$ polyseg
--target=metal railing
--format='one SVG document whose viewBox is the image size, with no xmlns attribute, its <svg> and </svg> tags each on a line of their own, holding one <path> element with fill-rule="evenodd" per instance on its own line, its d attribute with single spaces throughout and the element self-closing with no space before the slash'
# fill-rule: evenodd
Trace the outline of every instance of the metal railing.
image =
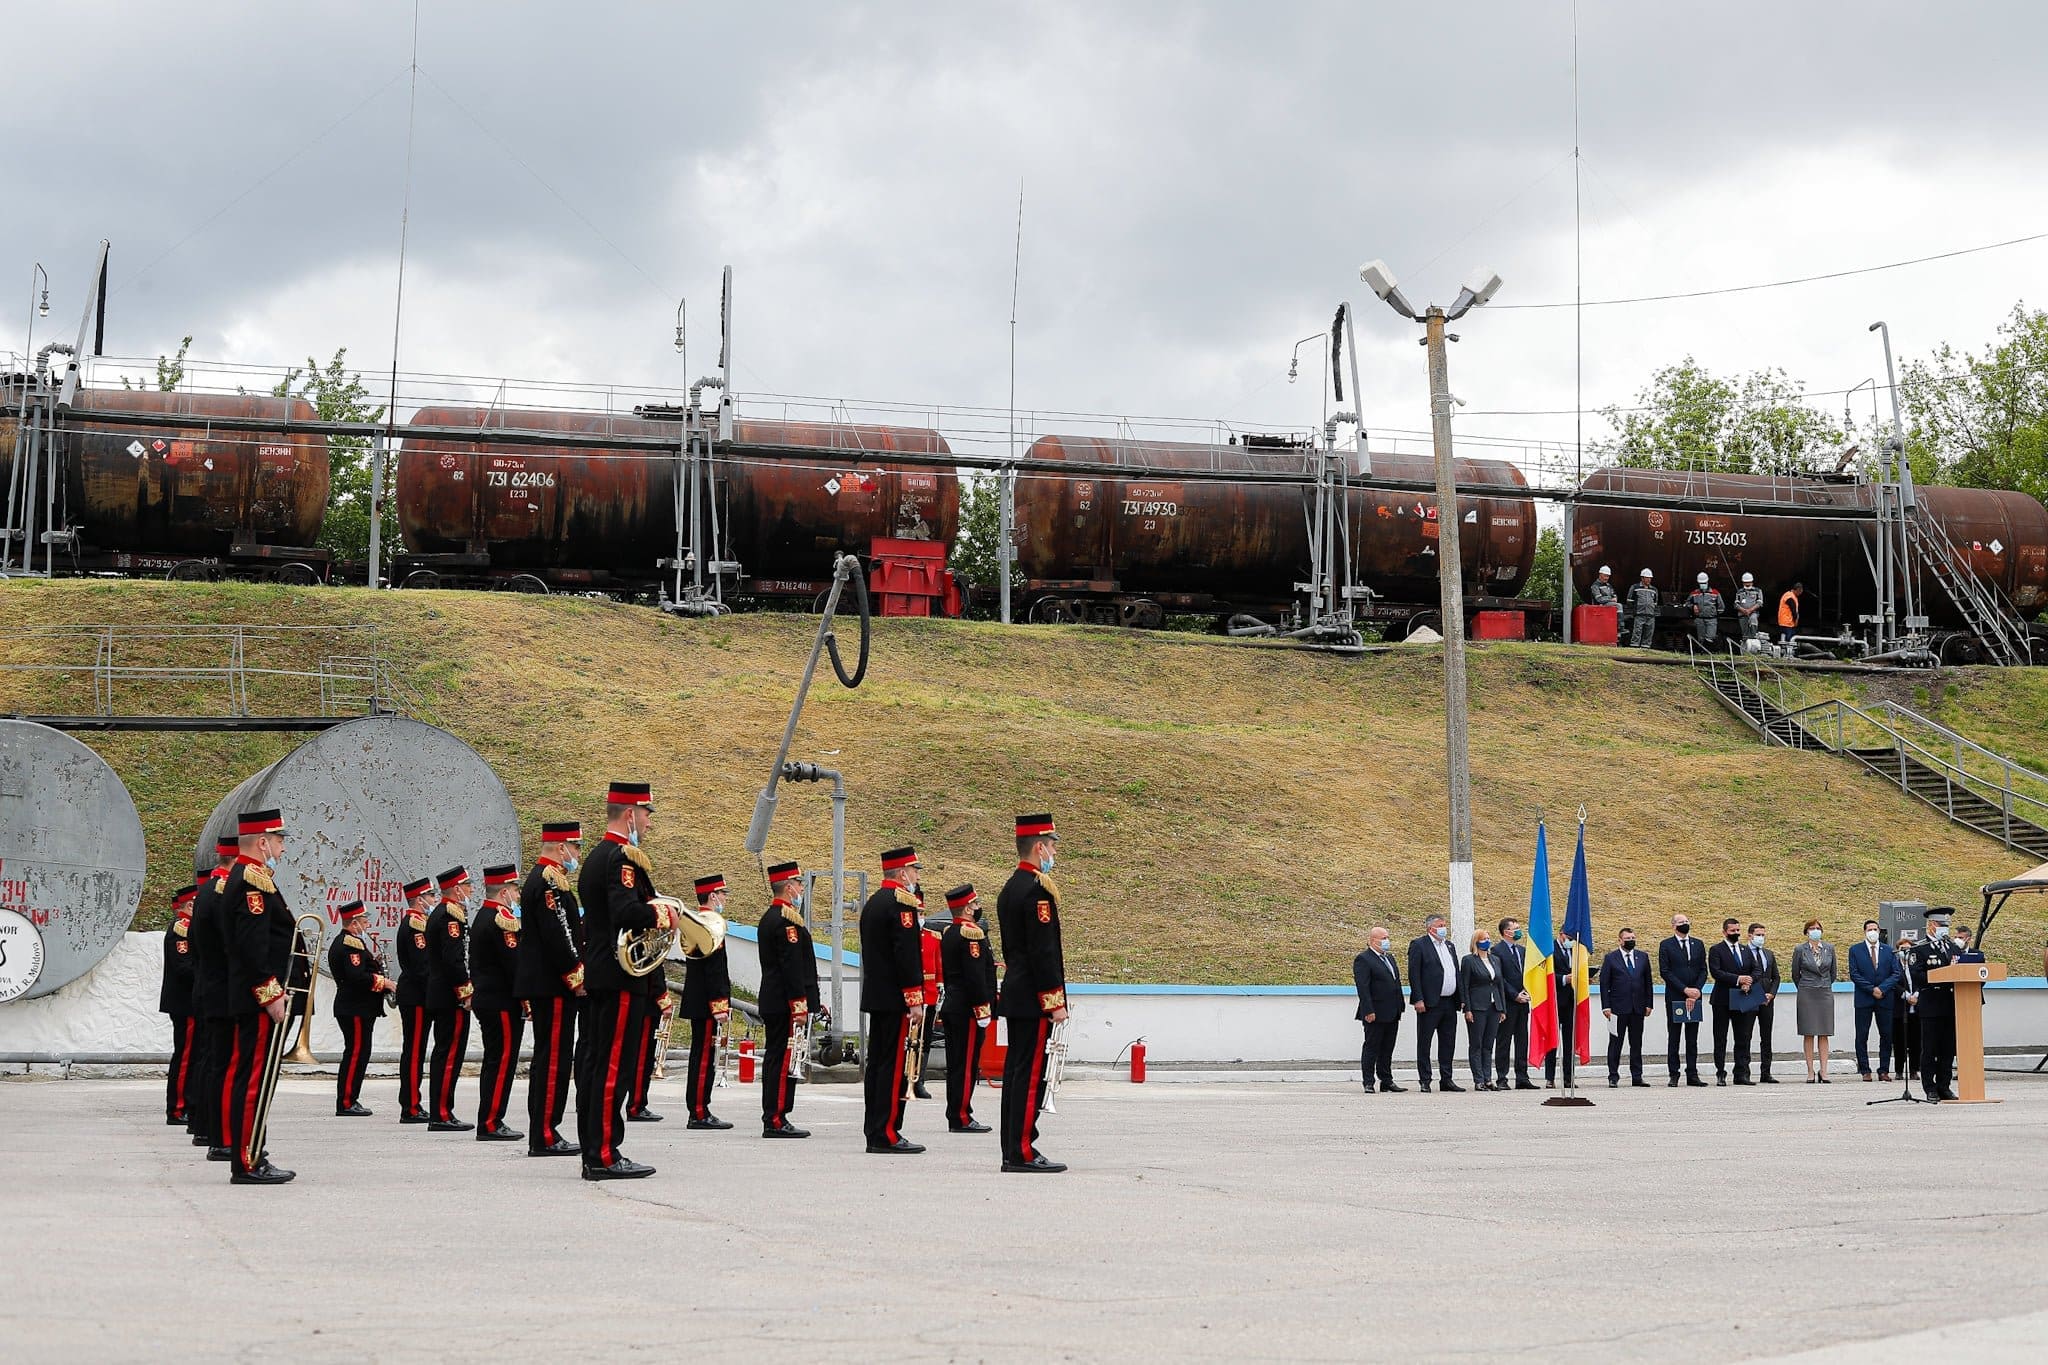
<svg viewBox="0 0 2048 1365">
<path fill-rule="evenodd" d="M 1907 533 L 1944 591 L 1997 661 L 2010 665 L 2026 664 L 2031 658 L 2029 631 L 2022 617 L 1998 587 L 1979 576 L 1965 559 L 1939 522 L 1922 508 L 1906 518 Z"/>
</svg>

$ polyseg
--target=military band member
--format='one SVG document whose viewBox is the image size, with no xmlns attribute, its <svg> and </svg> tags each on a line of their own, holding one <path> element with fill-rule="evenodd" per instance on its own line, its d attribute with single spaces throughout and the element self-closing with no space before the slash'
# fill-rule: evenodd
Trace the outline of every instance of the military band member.
<svg viewBox="0 0 2048 1365">
<path fill-rule="evenodd" d="M 285 845 L 285 826 L 279 809 L 245 811 L 238 819 L 239 852 L 222 891 L 219 908 L 226 951 L 227 1010 L 232 1039 L 221 1094 L 221 1136 L 231 1152 L 232 1184 L 283 1184 L 296 1173 L 273 1166 L 255 1140 L 267 1056 L 275 1033 L 286 1026 L 288 1003 L 285 982 L 291 971 L 295 925 L 270 870 Z"/>
<path fill-rule="evenodd" d="M 474 996 L 467 929 L 473 885 L 466 869 L 459 866 L 443 871 L 437 879 L 441 900 L 428 917 L 425 933 L 429 963 L 426 1009 L 431 1024 L 430 1131 L 470 1131 L 474 1126 L 456 1117 L 455 1093 L 464 1059 L 470 1024 L 469 1007 Z"/>
<path fill-rule="evenodd" d="M 810 1132 L 789 1122 L 798 1078 L 790 1075 L 789 1056 L 793 1033 L 808 1020 L 815 1029 L 824 1018 L 813 941 L 801 911 L 801 873 L 797 861 L 774 863 L 766 870 L 773 898 L 759 925 L 757 942 L 760 964 L 759 1007 L 766 1037 L 762 1080 L 763 1138 L 802 1139 Z"/>
<path fill-rule="evenodd" d="M 360 1103 L 361 1089 L 371 1055 L 376 1024 L 383 1014 L 386 996 L 396 984 L 384 974 L 384 962 L 369 944 L 367 909 L 361 901 L 349 901 L 337 910 L 342 930 L 328 949 L 327 971 L 335 987 L 332 1010 L 344 1039 L 344 1052 L 337 1071 L 336 1115 L 350 1117 L 369 1116 L 374 1112 Z"/>
<path fill-rule="evenodd" d="M 1956 1047 L 1954 1021 L 1954 984 L 1930 980 L 1930 973 L 1953 964 L 1955 953 L 1949 937 L 1950 910 L 1937 909 L 1928 913 L 1925 921 L 1926 935 L 1905 952 L 1908 981 L 1906 999 L 1919 1017 L 1918 1067 L 1924 1094 L 1933 1101 L 1957 1099 L 1951 1086 Z"/>
<path fill-rule="evenodd" d="M 870 1016 L 867 1056 L 863 1058 L 866 1151 L 881 1154 L 917 1154 L 926 1148 L 902 1137 L 902 1125 L 907 1105 L 905 1068 L 911 1016 L 924 1008 L 921 913 L 922 903 L 917 894 L 919 867 L 914 849 L 906 846 L 882 854 L 883 881 L 863 907 L 860 923 L 862 954 L 861 1009 Z"/>
<path fill-rule="evenodd" d="M 238 837 L 223 837 L 216 840 L 217 868 L 198 883 L 187 935 L 193 967 L 192 1009 L 196 1019 L 196 1069 L 188 1112 L 193 1145 L 207 1147 L 209 1160 L 229 1161 L 230 1154 L 222 1134 L 219 1107 L 232 1038 L 227 1019 L 226 954 L 221 898 L 240 849 Z"/>
<path fill-rule="evenodd" d="M 166 1125 L 186 1126 L 190 1121 L 195 1026 L 193 1008 L 193 972 L 189 927 L 196 887 L 189 885 L 179 888 L 172 897 L 173 919 L 163 938 L 163 968 L 158 1010 L 169 1018 L 172 1035 L 172 1051 L 166 1079 Z"/>
<path fill-rule="evenodd" d="M 686 1090 L 689 1110 L 689 1129 L 725 1130 L 734 1126 L 710 1112 L 710 1101 L 717 1075 L 716 1030 L 729 1024 L 731 987 L 726 946 L 722 943 L 712 954 L 688 961 L 677 1015 L 692 1021 Z M 723 915 L 728 891 L 722 874 L 697 878 L 693 887 L 698 905 Z"/>
<path fill-rule="evenodd" d="M 661 983 L 659 970 L 644 979 L 627 972 L 616 956 L 619 934 L 669 927 L 669 911 L 651 904 L 656 894 L 649 857 L 640 849 L 655 812 L 648 783 L 613 783 L 607 794 L 607 831 L 583 867 L 577 888 L 584 913 L 583 960 L 587 993 L 586 1044 L 578 1051 L 577 1107 L 583 1178 L 590 1180 L 639 1178 L 654 1174 L 654 1167 L 625 1158 L 619 1148 L 626 1094 L 633 1082 L 634 1047 L 649 1029 L 654 1000 L 648 982 Z"/>
<path fill-rule="evenodd" d="M 1014 823 L 1019 864 L 998 897 L 997 913 L 1007 969 L 1000 993 L 1001 1012 L 1009 1028 L 1002 1098 L 1002 1171 L 1060 1173 L 1065 1164 L 1047 1160 L 1037 1149 L 1037 1128 L 1045 1090 L 1046 1047 L 1052 1025 L 1068 1018 L 1057 889 L 1051 879 L 1058 836 L 1050 814 L 1020 815 Z"/>
<path fill-rule="evenodd" d="M 641 980 L 656 983 L 640 1030 L 628 1050 L 631 1062 L 625 1117 L 628 1122 L 662 1122 L 666 1116 L 650 1108 L 649 1099 L 657 1052 L 657 1036 L 667 1034 L 675 1022 L 676 995 L 667 989 L 665 969 L 658 969 Z"/>
<path fill-rule="evenodd" d="M 940 939 L 944 982 L 942 1008 L 947 1044 L 947 1113 L 949 1132 L 982 1134 L 990 1129 L 973 1118 L 970 1104 L 988 1031 L 993 1023 L 994 989 L 985 967 L 990 955 L 985 933 L 974 919 L 980 905 L 973 886 L 965 883 L 946 892 L 946 904 L 953 918 Z"/>
<path fill-rule="evenodd" d="M 484 867 L 484 900 L 469 929 L 471 977 L 475 991 L 470 1005 L 484 1044 L 479 1089 L 477 1132 L 478 1141 L 523 1141 L 526 1135 L 503 1122 L 524 1033 L 524 1010 L 514 991 L 521 922 L 509 900 L 520 876 L 514 863 Z"/>
<path fill-rule="evenodd" d="M 580 958 L 581 913 L 570 876 L 579 868 L 576 850 L 581 838 L 579 822 L 550 822 L 542 826 L 539 856 L 526 878 L 520 895 L 521 922 L 515 982 L 516 992 L 529 1008 L 534 1038 L 528 1086 L 529 1156 L 577 1155 L 581 1147 L 559 1133 L 575 1063 L 576 1031 L 580 1000 L 585 996 L 584 971 Z"/>
<path fill-rule="evenodd" d="M 399 971 L 396 1000 L 402 1033 L 399 1067 L 400 1123 L 423 1124 L 430 1121 L 422 1096 L 424 1066 L 429 1043 L 427 1005 L 431 958 L 427 935 L 428 919 L 434 903 L 434 880 L 425 876 L 405 884 L 406 910 L 396 935 L 396 960 Z"/>
</svg>

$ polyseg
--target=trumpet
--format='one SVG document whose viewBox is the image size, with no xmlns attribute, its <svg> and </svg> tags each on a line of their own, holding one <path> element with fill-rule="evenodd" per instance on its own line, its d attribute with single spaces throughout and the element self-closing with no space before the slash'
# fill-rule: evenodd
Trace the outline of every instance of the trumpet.
<svg viewBox="0 0 2048 1365">
<path fill-rule="evenodd" d="M 923 1062 L 924 1010 L 920 1005 L 910 1016 L 905 1045 L 903 1099 L 907 1100 L 912 1097 L 916 1085 L 920 1082 Z"/>
<path fill-rule="evenodd" d="M 733 1079 L 732 1073 L 737 1064 L 733 1040 L 732 1020 L 730 1012 L 724 1018 L 715 1020 L 716 1030 L 714 1037 L 714 1088 L 726 1088 Z"/>
<path fill-rule="evenodd" d="M 286 978 L 287 1019 L 298 1003 L 290 1000 L 294 992 L 303 994 L 307 1020 L 299 1041 L 305 1043 L 305 1029 L 310 1028 L 310 1012 L 313 988 L 326 933 L 326 923 L 319 915 L 307 914 L 298 917 Z M 261 1081 L 254 1123 L 248 1133 L 243 1135 L 244 1164 L 253 1166 L 261 1158 L 266 1146 L 268 1119 L 286 1053 L 284 1042 L 286 1030 L 282 1025 L 272 1034 Z M 302 976 L 305 984 L 300 986 L 289 983 Z"/>
<path fill-rule="evenodd" d="M 300 957 L 305 959 L 305 989 L 302 1003 L 294 1003 L 293 1010 L 299 1017 L 299 1030 L 296 1043 L 284 1056 L 283 1060 L 298 1065 L 317 1065 L 317 1060 L 309 1045 L 318 980 L 320 975 L 320 955 L 316 948 L 306 951 L 309 941 L 304 936 L 304 926 L 309 920 L 320 926 L 315 939 L 324 939 L 325 925 L 318 917 L 308 914 L 299 917 L 295 932 L 292 976 L 297 976 Z"/>
<path fill-rule="evenodd" d="M 1055 1099 L 1062 1082 L 1069 1049 L 1067 1038 L 1069 1020 L 1054 1021 L 1049 1030 L 1045 1050 L 1047 1060 L 1043 1112 L 1049 1114 L 1056 1113 Z"/>
<path fill-rule="evenodd" d="M 793 1025 L 788 1046 L 786 1073 L 791 1080 L 803 1080 L 809 1064 L 814 1016 L 807 1013 L 800 1022 Z"/>
<path fill-rule="evenodd" d="M 660 1010 L 656 1027 L 659 1031 L 659 1041 L 654 1060 L 652 1075 L 654 1079 L 667 1079 L 666 1062 L 673 1041 L 673 1024 L 680 997 L 674 989 L 665 991 L 666 1002 Z"/>
</svg>

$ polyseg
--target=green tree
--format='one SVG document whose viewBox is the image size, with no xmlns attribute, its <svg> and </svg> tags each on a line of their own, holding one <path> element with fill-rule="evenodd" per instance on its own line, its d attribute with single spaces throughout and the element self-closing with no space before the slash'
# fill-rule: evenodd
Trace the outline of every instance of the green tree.
<svg viewBox="0 0 2048 1365">
<path fill-rule="evenodd" d="M 1901 397 L 1909 422 L 1907 446 L 1919 474 L 1923 458 L 1932 463 L 1942 481 L 1967 486 L 2019 490 L 2039 499 L 2048 498 L 2048 312 L 2027 309 L 2022 301 L 1999 327 L 1997 338 L 1980 355 L 1941 345 L 1927 361 L 1909 363 L 1901 380 Z"/>
<path fill-rule="evenodd" d="M 1535 548 L 1531 571 L 1523 589 L 1523 597 L 1555 603 L 1562 601 L 1562 586 L 1566 563 L 1564 542 L 1559 527 L 1546 527 L 1541 530 Z"/>
<path fill-rule="evenodd" d="M 191 335 L 183 337 L 175 355 L 171 357 L 159 356 L 156 362 L 155 388 L 159 391 L 168 392 L 175 391 L 185 376 L 185 364 L 188 351 L 193 339 Z M 138 388 L 126 376 L 122 376 L 121 382 L 124 389 Z"/>
<path fill-rule="evenodd" d="M 330 502 L 317 543 L 340 559 L 367 559 L 369 542 L 372 440 L 364 437 L 330 437 L 328 441 L 331 471 Z M 304 370 L 293 367 L 271 392 L 278 397 L 299 397 L 311 403 L 319 420 L 374 422 L 384 418 L 386 407 L 373 403 L 359 373 L 348 372 L 345 365 L 346 347 L 341 347 L 324 367 L 310 357 Z M 385 569 L 399 545 L 394 500 L 387 487 L 381 535 Z"/>
<path fill-rule="evenodd" d="M 997 476 L 988 474 L 966 474 L 960 478 L 960 505 L 959 528 L 949 555 L 949 567 L 964 586 L 995 590 L 999 577 L 997 551 L 1000 535 L 1000 490 Z M 985 615 L 985 609 L 971 606 L 969 615 Z"/>
<path fill-rule="evenodd" d="M 1614 435 L 1593 445 L 1601 457 L 1626 466 L 1754 474 L 1810 473 L 1833 469 L 1841 458 L 1845 431 L 1830 417 L 1806 405 L 1802 389 L 1780 369 L 1762 369 L 1733 380 L 1714 375 L 1688 356 L 1680 363 L 1659 369 L 1629 408 L 1614 404 L 1601 410 Z"/>
</svg>

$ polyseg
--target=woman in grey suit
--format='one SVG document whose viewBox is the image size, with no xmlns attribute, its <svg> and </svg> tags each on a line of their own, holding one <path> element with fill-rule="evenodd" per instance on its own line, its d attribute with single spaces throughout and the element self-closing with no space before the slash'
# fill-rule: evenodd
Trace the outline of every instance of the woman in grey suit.
<svg viewBox="0 0 2048 1365">
<path fill-rule="evenodd" d="M 1474 933 L 1470 941 L 1471 950 L 1462 960 L 1460 968 L 1460 993 L 1468 1029 L 1468 1058 L 1476 1090 L 1506 1090 L 1508 1085 L 1491 1080 L 1491 1067 L 1498 1031 L 1506 1011 L 1507 991 L 1501 979 L 1498 961 L 1492 956 L 1490 936 L 1483 930 Z"/>
<path fill-rule="evenodd" d="M 1834 947 L 1826 942 L 1820 920 L 1814 919 L 1806 923 L 1806 941 L 1794 950 L 1791 973 L 1797 994 L 1796 1020 L 1808 1074 L 1807 1083 L 1830 1083 L 1827 1074 L 1831 1038 L 1835 1030 L 1835 1005 L 1832 987 L 1836 977 L 1836 956 Z"/>
</svg>

